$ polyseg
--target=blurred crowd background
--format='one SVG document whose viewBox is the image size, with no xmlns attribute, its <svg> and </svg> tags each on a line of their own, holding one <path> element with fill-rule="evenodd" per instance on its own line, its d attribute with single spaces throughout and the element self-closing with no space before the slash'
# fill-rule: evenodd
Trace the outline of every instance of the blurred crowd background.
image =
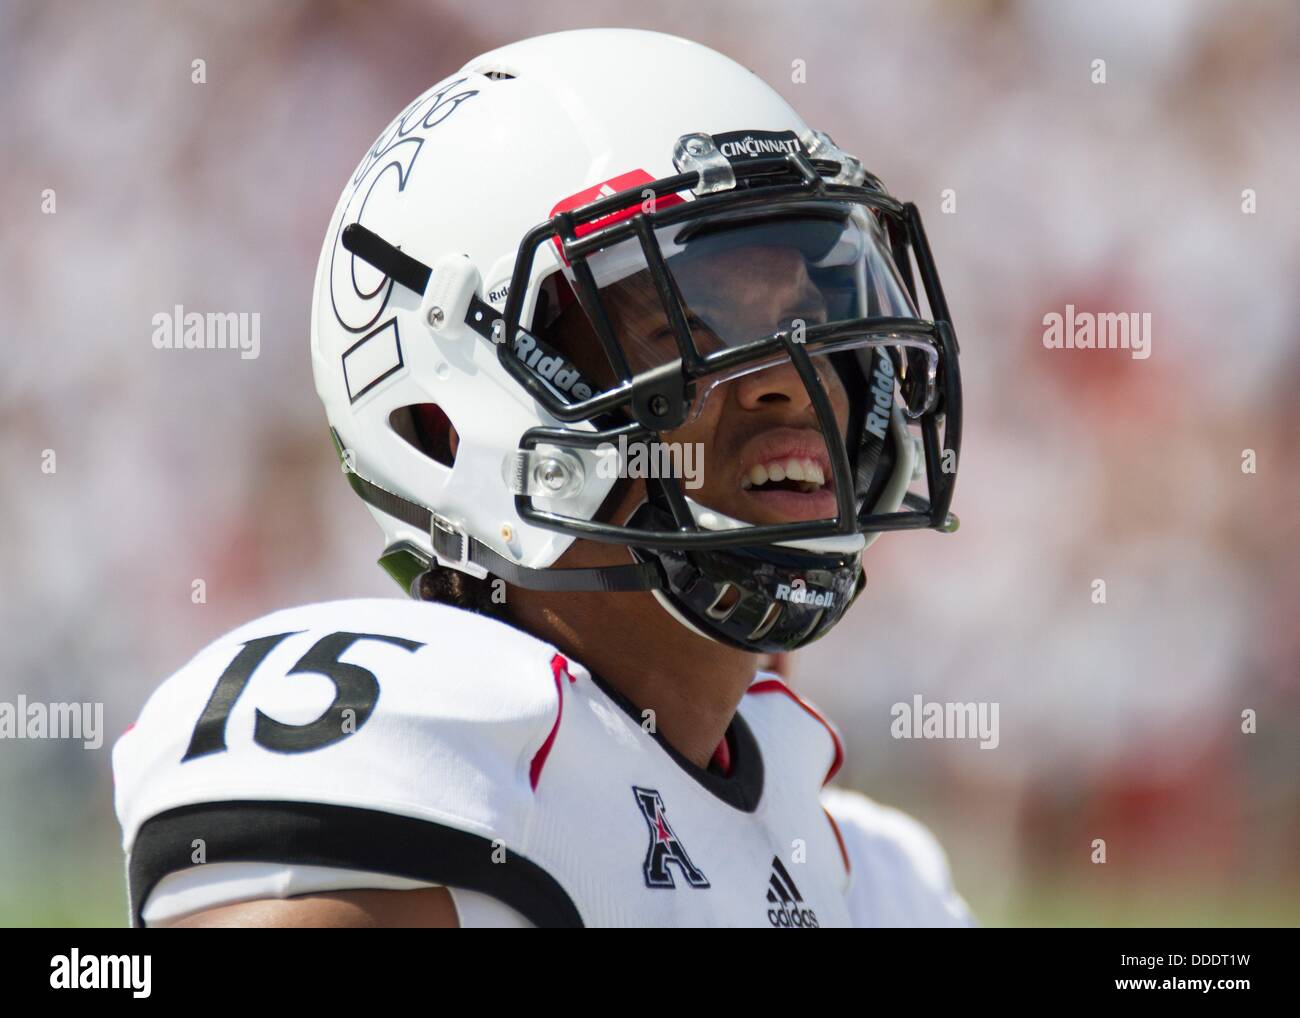
<svg viewBox="0 0 1300 1018">
<path fill-rule="evenodd" d="M 1300 219 L 1295 193 L 1300 153 L 1300 7 L 1288 2 L 714 2 L 598 0 L 170 3 L 6 2 L 0 5 L 0 351 L 0 633 L 0 698 L 105 703 L 105 746 L 0 740 L 0 924 L 123 924 L 126 913 L 108 751 L 157 683 L 208 641 L 237 624 L 289 603 L 400 592 L 375 565 L 379 533 L 340 477 L 312 384 L 307 343 L 311 282 L 321 239 L 342 183 L 382 127 L 413 97 L 482 50 L 545 31 L 606 25 L 668 30 L 720 49 L 760 74 L 924 214 L 963 346 L 968 421 L 957 498 L 960 532 L 887 535 L 868 554 L 869 587 L 847 622 L 792 661 L 794 684 L 840 724 L 848 759 L 839 781 L 917 815 L 946 845 L 958 885 L 985 924 L 1294 924 L 1300 914 L 1300 627 L 1297 559 Z M 153 349 L 152 317 L 174 307 L 261 313 L 261 356 Z M 926 700 L 999 703 L 1000 746 L 890 738 L 890 706 L 920 693 Z M 1043 315 L 1077 309 L 1152 313 L 1153 355 L 1043 349 Z M 1242 711 L 1257 711 L 1258 732 L 1242 734 Z M 191 603 L 193 579 L 206 580 L 207 603 Z M 206 84 L 191 83 L 193 60 L 206 61 Z M 1096 838 L 1107 843 L 1106 865 L 1090 861 Z M 1106 580 L 1106 604 L 1093 604 L 1093 580 Z M 1255 450 L 1257 472 L 1242 472 L 1243 451 Z"/>
</svg>

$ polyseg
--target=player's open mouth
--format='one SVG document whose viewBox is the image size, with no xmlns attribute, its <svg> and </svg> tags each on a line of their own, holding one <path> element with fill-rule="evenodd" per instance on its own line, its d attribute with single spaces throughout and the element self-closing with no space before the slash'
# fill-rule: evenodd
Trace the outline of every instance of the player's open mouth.
<svg viewBox="0 0 1300 1018">
<path fill-rule="evenodd" d="M 742 462 L 744 467 L 739 483 L 741 490 L 783 517 L 793 520 L 808 520 L 828 518 L 835 515 L 836 503 L 833 487 L 826 484 L 831 472 L 827 455 L 820 434 L 805 430 L 783 429 L 761 435 Z"/>
<path fill-rule="evenodd" d="M 795 491 L 807 494 L 821 489 L 825 482 L 825 472 L 819 464 L 809 458 L 791 458 L 784 460 L 775 460 L 754 465 L 747 476 L 741 480 L 742 490 L 772 491 Z"/>
</svg>

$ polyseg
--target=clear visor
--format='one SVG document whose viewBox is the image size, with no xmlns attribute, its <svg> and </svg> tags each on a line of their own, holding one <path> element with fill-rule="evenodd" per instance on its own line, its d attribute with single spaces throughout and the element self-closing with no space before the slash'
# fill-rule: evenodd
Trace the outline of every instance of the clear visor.
<svg viewBox="0 0 1300 1018">
<path fill-rule="evenodd" d="M 867 319 L 918 319 L 917 311 L 904 285 L 877 217 L 863 205 L 833 202 L 766 208 L 761 217 L 720 215 L 657 228 L 655 235 L 683 308 L 690 339 L 685 347 L 676 334 L 638 239 L 625 240 L 586 257 L 624 365 L 609 359 L 570 297 L 549 300 L 550 320 L 541 330 L 600 389 L 611 388 L 624 373 L 636 375 L 678 360 L 703 359 L 718 366 L 701 372 L 690 416 L 697 417 L 710 395 L 735 378 L 788 363 L 789 355 L 771 338 L 782 331 L 804 346 L 824 383 L 837 384 L 828 354 L 880 346 L 897 347 L 904 379 L 909 369 L 934 377 L 934 345 L 883 328 L 833 328 Z M 753 347 L 751 358 L 727 353 Z M 573 269 L 566 266 L 565 276 L 573 287 Z"/>
</svg>

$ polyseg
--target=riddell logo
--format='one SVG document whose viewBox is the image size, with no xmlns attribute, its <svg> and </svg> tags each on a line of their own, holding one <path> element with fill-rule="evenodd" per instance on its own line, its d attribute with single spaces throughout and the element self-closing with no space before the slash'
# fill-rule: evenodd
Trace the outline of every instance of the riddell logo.
<svg viewBox="0 0 1300 1018">
<path fill-rule="evenodd" d="M 819 928 L 819 922 L 813 909 L 804 907 L 802 897 L 790 875 L 781 862 L 779 856 L 774 856 L 766 899 L 771 906 L 766 913 L 771 925 L 778 928 Z"/>
<path fill-rule="evenodd" d="M 580 400 L 591 398 L 592 391 L 577 369 L 559 354 L 545 348 L 532 336 L 522 333 L 515 339 L 514 353 L 538 375 L 552 384 L 555 388 Z"/>
<path fill-rule="evenodd" d="M 867 416 L 866 429 L 882 441 L 885 440 L 893 402 L 894 370 L 892 362 L 887 355 L 879 354 L 874 358 L 875 364 L 872 376 L 871 396 L 876 407 Z"/>
<path fill-rule="evenodd" d="M 778 584 L 774 598 L 794 604 L 804 604 L 816 607 L 831 607 L 834 602 L 834 594 L 829 591 L 815 592 L 808 589 L 803 580 L 796 579 L 790 584 Z"/>
</svg>

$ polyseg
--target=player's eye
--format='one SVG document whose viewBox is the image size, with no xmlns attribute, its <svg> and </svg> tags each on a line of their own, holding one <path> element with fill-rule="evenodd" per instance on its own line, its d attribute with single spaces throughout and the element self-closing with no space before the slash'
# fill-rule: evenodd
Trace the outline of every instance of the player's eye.
<svg viewBox="0 0 1300 1018">
<path fill-rule="evenodd" d="M 686 320 L 696 344 L 703 352 L 715 347 L 713 333 L 706 322 L 698 316 L 693 314 L 688 314 Z M 661 349 L 666 352 L 676 352 L 676 340 L 672 329 L 666 322 L 653 332 L 649 338 L 657 351 Z"/>
</svg>

